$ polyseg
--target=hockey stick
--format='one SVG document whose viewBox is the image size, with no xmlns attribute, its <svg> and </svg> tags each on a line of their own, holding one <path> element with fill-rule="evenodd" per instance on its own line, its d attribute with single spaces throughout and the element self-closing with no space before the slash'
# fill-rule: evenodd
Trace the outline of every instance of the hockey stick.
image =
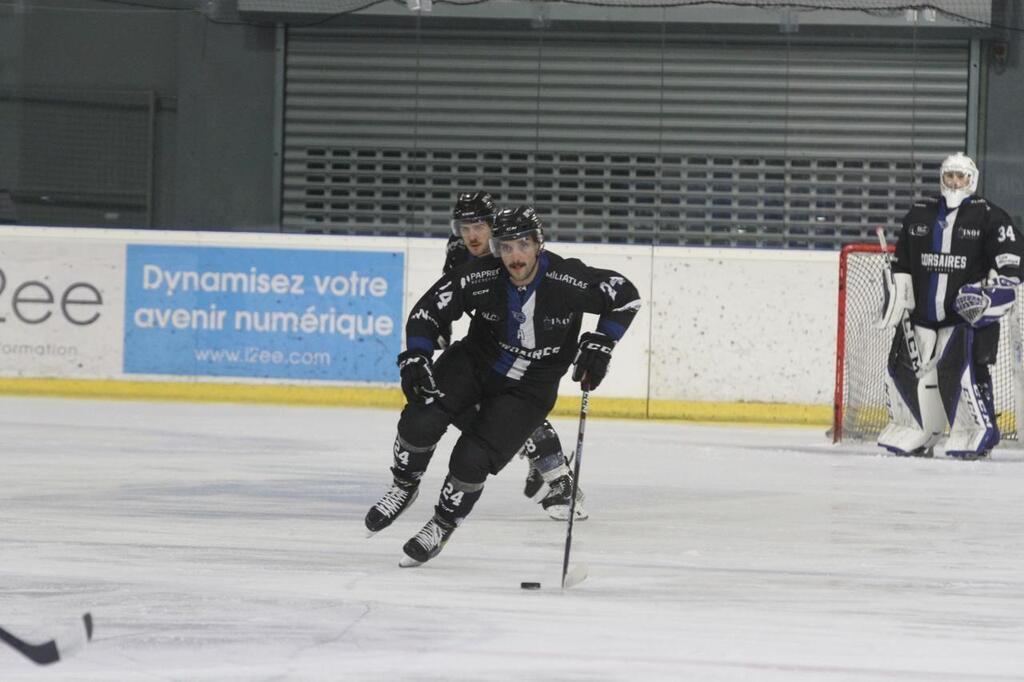
<svg viewBox="0 0 1024 682">
<path fill-rule="evenodd" d="M 34 662 L 40 665 L 48 665 L 70 656 L 76 652 L 92 639 L 93 625 L 91 613 L 85 613 L 82 617 L 84 632 L 80 626 L 62 636 L 40 644 L 31 644 L 13 635 L 4 629 L 0 627 L 0 639 L 7 644 Z"/>
<path fill-rule="evenodd" d="M 915 334 L 910 319 L 908 311 L 904 308 L 900 323 L 902 328 L 905 347 L 911 364 L 911 368 L 916 374 L 920 375 L 922 367 Z M 885 262 L 885 275 L 890 283 L 893 297 L 896 294 L 895 281 L 883 226 L 876 226 L 876 232 Z"/>
<path fill-rule="evenodd" d="M 579 486 L 582 452 L 587 413 L 589 404 L 589 388 L 584 387 L 582 394 L 577 442 L 574 456 L 574 476 L 569 510 L 562 571 L 562 588 L 566 589 L 583 581 L 587 576 L 587 568 L 583 565 L 577 565 L 570 572 L 569 563 L 575 508 Z"/>
</svg>

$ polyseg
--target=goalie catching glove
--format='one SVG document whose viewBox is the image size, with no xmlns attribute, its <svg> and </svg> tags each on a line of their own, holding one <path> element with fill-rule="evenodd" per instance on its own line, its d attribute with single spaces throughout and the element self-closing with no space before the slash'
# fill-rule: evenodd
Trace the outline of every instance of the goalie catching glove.
<svg viewBox="0 0 1024 682">
<path fill-rule="evenodd" d="M 434 378 L 432 361 L 430 357 L 418 350 L 407 350 L 399 355 L 397 364 L 400 370 L 402 390 L 407 400 L 411 403 L 422 404 L 431 399 L 442 397 L 443 393 L 439 389 Z"/>
<path fill-rule="evenodd" d="M 1016 286 L 1020 283 L 1014 278 L 999 276 L 985 282 L 964 285 L 959 291 L 954 304 L 954 310 L 973 328 L 982 328 L 997 321 L 1010 310 L 1015 300 Z"/>
<path fill-rule="evenodd" d="M 597 388 L 606 375 L 611 356 L 615 343 L 609 336 L 599 332 L 589 332 L 582 335 L 575 360 L 572 380 L 579 382 L 585 390 L 592 390 Z"/>
</svg>

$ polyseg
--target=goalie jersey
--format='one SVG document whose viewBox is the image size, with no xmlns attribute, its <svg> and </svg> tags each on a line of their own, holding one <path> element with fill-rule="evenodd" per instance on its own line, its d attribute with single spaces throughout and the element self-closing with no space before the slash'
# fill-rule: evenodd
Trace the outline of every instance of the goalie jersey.
<svg viewBox="0 0 1024 682">
<path fill-rule="evenodd" d="M 537 275 L 526 287 L 517 287 L 512 284 L 500 258 L 485 256 L 450 270 L 427 291 L 411 310 L 406 326 L 407 348 L 431 353 L 437 348 L 441 331 L 464 314 L 474 314 L 465 341 L 476 362 L 510 378 L 523 381 L 558 382 L 575 357 L 583 313 L 599 314 L 597 329 L 617 342 L 631 323 L 641 305 L 637 288 L 618 272 L 590 267 L 577 259 L 565 259 L 550 251 L 543 251 L 539 254 Z"/>
<path fill-rule="evenodd" d="M 911 273 L 915 305 L 911 318 L 912 323 L 934 328 L 956 324 L 962 321 L 952 308 L 962 285 L 984 281 L 994 269 L 998 275 L 1021 280 L 1024 254 L 1024 241 L 1005 211 L 975 194 L 964 200 L 956 210 L 948 211 L 944 200 L 931 198 L 915 202 L 904 218 L 895 251 L 893 272 Z"/>
</svg>

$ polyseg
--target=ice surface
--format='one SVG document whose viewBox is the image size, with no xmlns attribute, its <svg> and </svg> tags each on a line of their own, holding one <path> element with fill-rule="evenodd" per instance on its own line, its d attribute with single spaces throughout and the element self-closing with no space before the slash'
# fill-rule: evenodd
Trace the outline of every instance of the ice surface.
<svg viewBox="0 0 1024 682">
<path fill-rule="evenodd" d="M 651 423 L 589 420 L 581 474 L 591 518 L 574 526 L 574 561 L 588 565 L 588 580 L 565 593 L 558 589 L 565 529 L 520 495 L 526 464 L 516 459 L 488 486 L 473 515 L 436 559 L 417 569 L 399 569 L 400 546 L 429 518 L 453 438 L 443 440 L 418 501 L 392 528 L 366 540 L 361 518 L 387 486 L 396 412 L 369 410 L 1 398 L 0 403 L 0 625 L 29 640 L 50 639 L 90 610 L 97 626 L 93 642 L 74 657 L 42 669 L 0 645 L 0 680 L 771 680 L 1024 680 L 1024 455 L 999 449 L 991 462 L 883 458 L 870 446 L 834 448 L 820 430 Z M 555 420 L 567 448 L 575 441 L 575 420 Z M 540 581 L 540 591 L 520 590 L 521 581 Z"/>
</svg>

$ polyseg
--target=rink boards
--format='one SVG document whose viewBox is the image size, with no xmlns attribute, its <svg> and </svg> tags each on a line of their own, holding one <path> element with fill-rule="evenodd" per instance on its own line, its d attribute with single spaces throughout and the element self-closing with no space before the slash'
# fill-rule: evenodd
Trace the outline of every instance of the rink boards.
<svg viewBox="0 0 1024 682">
<path fill-rule="evenodd" d="M 0 389 L 6 393 L 219 401 L 401 406 L 395 358 L 401 348 L 405 316 L 415 301 L 440 274 L 444 240 L 300 235 L 8 227 L 0 238 Z M 645 305 L 615 352 L 610 375 L 592 402 L 592 414 L 611 416 L 827 424 L 830 414 L 835 337 L 836 254 L 799 251 L 691 248 L 551 243 L 549 250 L 627 275 L 639 288 Z M 578 408 L 578 387 L 564 378 L 557 413 L 568 414 Z M 583 328 L 592 328 L 597 318 L 589 315 Z M 457 337 L 467 321 L 456 325 Z"/>
</svg>

